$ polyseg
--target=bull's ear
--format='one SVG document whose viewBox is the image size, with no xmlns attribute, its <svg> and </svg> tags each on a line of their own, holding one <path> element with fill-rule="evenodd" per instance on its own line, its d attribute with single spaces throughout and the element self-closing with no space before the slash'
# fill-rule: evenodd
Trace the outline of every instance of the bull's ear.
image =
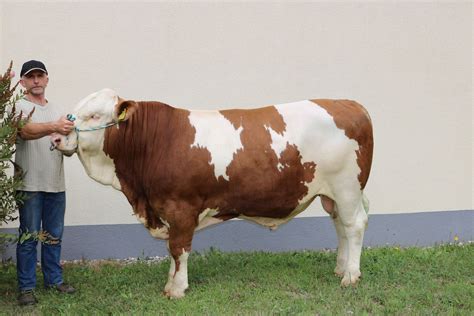
<svg viewBox="0 0 474 316">
<path fill-rule="evenodd" d="M 129 119 L 135 112 L 138 108 L 138 103 L 132 100 L 126 100 L 119 98 L 118 101 L 117 105 L 115 107 L 115 117 L 117 121 L 125 121 Z"/>
</svg>

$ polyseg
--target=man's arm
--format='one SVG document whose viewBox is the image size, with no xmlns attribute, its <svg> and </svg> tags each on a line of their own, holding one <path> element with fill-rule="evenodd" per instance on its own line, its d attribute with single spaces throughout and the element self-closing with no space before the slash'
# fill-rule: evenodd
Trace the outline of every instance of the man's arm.
<svg viewBox="0 0 474 316">
<path fill-rule="evenodd" d="M 21 130 L 20 129 L 19 136 L 24 140 L 31 140 L 38 139 L 56 132 L 61 134 L 66 135 L 70 133 L 74 127 L 74 123 L 68 120 L 64 116 L 56 121 L 49 122 L 43 123 L 36 123 L 30 122 L 25 124 Z"/>
</svg>

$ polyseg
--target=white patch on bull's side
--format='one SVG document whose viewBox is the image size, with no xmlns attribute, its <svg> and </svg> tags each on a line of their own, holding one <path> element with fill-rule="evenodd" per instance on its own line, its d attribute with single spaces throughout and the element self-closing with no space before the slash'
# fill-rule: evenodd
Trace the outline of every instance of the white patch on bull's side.
<svg viewBox="0 0 474 316">
<path fill-rule="evenodd" d="M 214 164 L 214 172 L 217 179 L 220 175 L 221 176 L 228 180 L 229 178 L 226 172 L 227 167 L 231 162 L 235 153 L 243 147 L 241 142 L 240 135 L 243 128 L 241 126 L 237 131 L 234 127 L 222 114 L 217 111 L 191 111 L 189 118 L 191 124 L 196 130 L 195 138 L 192 147 L 205 148 L 211 153 L 211 159 L 210 164 Z"/>
<path fill-rule="evenodd" d="M 269 127 L 265 126 L 267 130 L 270 134 L 271 136 L 272 142 L 270 145 L 273 150 L 276 154 L 278 158 L 280 158 L 282 153 L 285 149 L 288 143 L 288 142 L 287 138 L 286 140 L 283 133 L 283 135 L 278 133 Z"/>
<path fill-rule="evenodd" d="M 310 200 L 314 199 L 315 195 L 322 194 L 334 199 L 332 183 L 344 182 L 349 187 L 358 187 L 358 176 L 360 169 L 357 163 L 356 152 L 359 148 L 356 141 L 347 137 L 344 130 L 337 127 L 332 116 L 323 108 L 311 101 L 307 100 L 298 102 L 276 105 L 275 107 L 282 117 L 286 125 L 283 135 L 276 133 L 272 129 L 268 129 L 272 138 L 271 146 L 279 158 L 288 145 L 296 145 L 302 158 L 302 163 L 309 162 L 316 163 L 315 176 L 312 182 L 307 184 L 308 194 L 300 200 L 300 204 L 304 204 Z"/>
<path fill-rule="evenodd" d="M 199 221 L 198 225 L 195 229 L 195 231 L 198 231 L 206 227 L 208 227 L 215 224 L 221 223 L 223 220 L 216 218 L 212 217 L 218 214 L 218 209 L 211 209 L 209 208 L 205 210 L 199 215 Z"/>
<path fill-rule="evenodd" d="M 183 249 L 183 251 L 178 260 L 179 262 L 179 267 L 176 271 L 177 264 L 174 263 L 173 259 L 170 267 L 169 278 L 167 283 L 165 287 L 165 293 L 171 298 L 180 298 L 184 297 L 184 293 L 188 286 L 188 277 L 187 264 L 189 253 Z M 173 276 L 171 275 L 174 271 Z"/>
</svg>

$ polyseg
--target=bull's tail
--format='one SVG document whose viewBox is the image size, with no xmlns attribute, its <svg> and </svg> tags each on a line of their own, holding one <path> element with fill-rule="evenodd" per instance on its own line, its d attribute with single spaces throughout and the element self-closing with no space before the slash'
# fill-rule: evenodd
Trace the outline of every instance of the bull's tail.
<svg viewBox="0 0 474 316">
<path fill-rule="evenodd" d="M 369 204 L 370 204 L 368 199 L 364 193 L 362 191 L 362 203 L 364 210 L 366 213 L 367 215 L 369 211 Z"/>
</svg>

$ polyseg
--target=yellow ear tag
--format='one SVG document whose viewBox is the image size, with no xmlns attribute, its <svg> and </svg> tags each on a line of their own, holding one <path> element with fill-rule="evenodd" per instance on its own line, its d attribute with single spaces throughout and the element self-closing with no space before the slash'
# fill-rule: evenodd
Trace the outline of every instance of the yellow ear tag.
<svg viewBox="0 0 474 316">
<path fill-rule="evenodd" d="M 127 109 L 124 109 L 121 113 L 118 118 L 119 121 L 123 121 L 125 118 L 126 117 Z"/>
</svg>

